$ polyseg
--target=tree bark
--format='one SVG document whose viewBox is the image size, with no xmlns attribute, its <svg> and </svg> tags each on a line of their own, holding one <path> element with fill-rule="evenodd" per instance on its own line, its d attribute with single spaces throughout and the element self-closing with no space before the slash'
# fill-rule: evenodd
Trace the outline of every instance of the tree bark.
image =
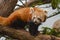
<svg viewBox="0 0 60 40">
<path fill-rule="evenodd" d="M 0 16 L 5 16 L 6 17 L 12 13 L 10 12 L 13 12 L 14 7 L 15 7 L 18 0 L 0 0 Z"/>
<path fill-rule="evenodd" d="M 38 36 L 34 37 L 29 34 L 30 33 L 24 30 L 19 30 L 8 27 L 6 27 L 0 26 L 0 33 L 7 35 L 13 38 L 15 38 L 19 40 L 60 40 L 60 38 L 58 37 L 47 35 L 43 35 L 39 34 Z"/>
<path fill-rule="evenodd" d="M 24 30 L 19 30 L 7 27 L 4 27 L 0 26 L 0 33 L 5 34 L 3 35 L 7 35 L 13 38 L 15 38 L 19 40 L 34 40 L 34 37 L 33 37 L 29 34 L 30 33 Z"/>
</svg>

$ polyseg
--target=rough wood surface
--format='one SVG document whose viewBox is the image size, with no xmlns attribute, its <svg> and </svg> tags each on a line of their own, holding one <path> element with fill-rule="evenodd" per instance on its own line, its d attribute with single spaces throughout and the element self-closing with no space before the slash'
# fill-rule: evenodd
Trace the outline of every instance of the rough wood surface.
<svg viewBox="0 0 60 40">
<path fill-rule="evenodd" d="M 13 38 L 15 38 L 19 40 L 60 40 L 60 38 L 58 37 L 53 36 L 49 35 L 43 35 L 39 34 L 38 36 L 34 37 L 29 34 L 30 33 L 24 30 L 19 30 L 7 27 L 0 26 L 0 33 L 7 35 Z"/>
<path fill-rule="evenodd" d="M 16 38 L 20 40 L 32 40 L 34 38 L 29 34 L 30 33 L 24 30 L 17 30 L 12 28 L 6 27 L 4 27 L 0 26 L 0 33 L 10 36 L 14 38 Z"/>
<path fill-rule="evenodd" d="M 5 16 L 5 17 L 9 15 L 13 10 L 16 5 L 16 4 L 18 0 L 0 0 L 0 16 Z"/>
</svg>

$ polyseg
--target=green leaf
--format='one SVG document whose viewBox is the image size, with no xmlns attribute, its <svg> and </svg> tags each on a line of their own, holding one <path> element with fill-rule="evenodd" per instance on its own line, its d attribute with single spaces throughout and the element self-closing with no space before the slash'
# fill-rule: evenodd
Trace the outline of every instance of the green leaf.
<svg viewBox="0 0 60 40">
<path fill-rule="evenodd" d="M 56 9 L 58 6 L 58 0 L 52 0 L 51 3 L 53 9 Z"/>
</svg>

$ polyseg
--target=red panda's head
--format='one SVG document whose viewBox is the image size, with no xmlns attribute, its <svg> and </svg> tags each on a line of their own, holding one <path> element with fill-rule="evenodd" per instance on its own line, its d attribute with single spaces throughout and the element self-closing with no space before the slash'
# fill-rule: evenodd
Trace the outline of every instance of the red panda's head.
<svg viewBox="0 0 60 40">
<path fill-rule="evenodd" d="M 38 8 L 37 9 L 36 7 L 32 9 L 31 7 L 32 15 L 32 21 L 36 24 L 38 24 L 42 22 L 46 22 L 45 21 L 47 17 L 46 13 L 47 13 L 45 10 Z"/>
</svg>

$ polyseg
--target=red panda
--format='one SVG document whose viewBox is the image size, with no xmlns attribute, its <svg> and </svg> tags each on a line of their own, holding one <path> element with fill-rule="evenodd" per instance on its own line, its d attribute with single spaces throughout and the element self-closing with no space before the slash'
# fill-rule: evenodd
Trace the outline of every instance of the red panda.
<svg viewBox="0 0 60 40">
<path fill-rule="evenodd" d="M 29 29 L 30 34 L 34 36 L 38 34 L 38 30 L 37 30 L 39 25 L 46 20 L 47 16 L 46 15 L 46 11 L 42 9 L 34 7 L 33 8 L 31 7 L 25 7 L 27 8 L 22 8 L 15 11 L 11 14 L 9 15 L 11 16 L 6 17 L 8 18 L 2 17 L 0 15 L 0 24 L 4 26 L 8 26 L 9 25 L 15 20 L 18 18 L 20 21 L 19 26 L 20 24 L 20 27 L 24 28 L 26 24 L 27 25 L 28 24 L 30 26 Z M 17 22 L 16 24 L 18 24 Z"/>
</svg>

